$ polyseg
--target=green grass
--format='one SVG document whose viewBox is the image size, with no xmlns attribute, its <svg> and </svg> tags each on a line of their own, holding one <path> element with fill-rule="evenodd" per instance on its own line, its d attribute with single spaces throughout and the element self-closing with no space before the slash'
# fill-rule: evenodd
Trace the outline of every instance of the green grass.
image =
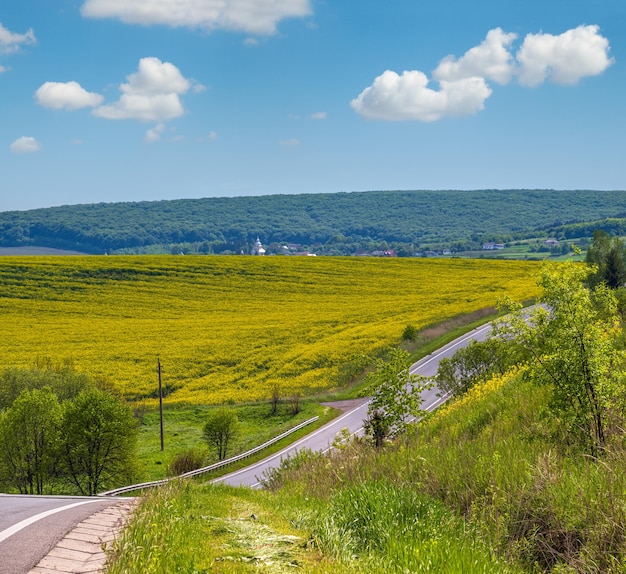
<svg viewBox="0 0 626 574">
<path fill-rule="evenodd" d="M 261 572 L 278 573 L 295 571 L 327 573 L 338 572 L 330 560 L 325 560 L 320 552 L 310 547 L 306 532 L 296 529 L 267 492 L 221 486 L 200 486 L 188 481 L 153 491 L 145 497 L 132 520 L 110 553 L 108 574 L 184 573 L 188 574 Z"/>
<path fill-rule="evenodd" d="M 158 410 L 150 410 L 141 416 L 142 422 L 140 426 L 137 471 L 138 480 L 143 481 L 157 480 L 171 475 L 169 468 L 175 457 L 190 450 L 197 450 L 201 455 L 205 466 L 217 461 L 215 453 L 210 450 L 202 435 L 208 412 L 214 407 L 173 405 L 164 408 L 164 451 L 160 451 L 160 427 Z M 240 433 L 227 454 L 228 457 L 247 451 L 294 427 L 300 423 L 316 416 L 321 417 L 318 421 L 289 436 L 239 464 L 230 465 L 220 472 L 211 473 L 212 477 L 235 470 L 267 456 L 273 453 L 325 423 L 336 415 L 337 411 L 310 401 L 300 400 L 300 413 L 292 415 L 287 404 L 281 404 L 276 414 L 271 415 L 271 406 L 266 403 L 261 403 L 231 406 L 238 416 L 240 423 Z"/>
</svg>

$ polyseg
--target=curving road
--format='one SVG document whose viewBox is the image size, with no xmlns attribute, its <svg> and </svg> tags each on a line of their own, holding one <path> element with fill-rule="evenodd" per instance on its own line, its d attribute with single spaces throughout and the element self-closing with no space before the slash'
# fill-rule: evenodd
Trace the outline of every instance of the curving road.
<svg viewBox="0 0 626 574">
<path fill-rule="evenodd" d="M 93 513 L 119 501 L 115 498 L 84 497 L 21 496 L 0 494 L 0 574 L 26 574 L 69 531 L 77 524 Z M 279 465 L 281 460 L 304 448 L 316 451 L 327 451 L 338 433 L 345 427 L 353 434 L 362 433 L 363 421 L 367 417 L 368 401 L 364 398 L 358 405 L 327 424 L 280 451 L 256 463 L 211 481 L 238 486 L 260 487 L 259 478 L 268 469 Z M 436 375 L 439 362 L 443 357 L 451 357 L 456 350 L 466 346 L 473 340 L 485 340 L 491 328 L 488 323 L 455 340 L 412 365 L 411 373 L 429 376 Z M 445 401 L 447 397 L 439 397 L 436 388 L 423 392 L 423 410 L 432 410 Z"/>
<path fill-rule="evenodd" d="M 82 497 L 67 497 L 12 495 L 0 494 L 0 574 L 26 574 L 52 549 L 63 536 L 91 514 L 120 501 L 116 499 L 109 499 Z"/>
<path fill-rule="evenodd" d="M 299 450 L 305 448 L 315 451 L 327 451 L 338 433 L 344 428 L 357 435 L 362 432 L 363 420 L 367 417 L 368 401 L 364 400 L 361 404 L 282 450 L 252 465 L 214 480 L 211 482 L 256 488 L 260 486 L 259 478 L 270 468 L 278 466 L 283 458 L 289 457 Z M 436 374 L 440 360 L 445 357 L 451 357 L 457 350 L 466 346 L 473 340 L 482 341 L 486 339 L 491 329 L 491 324 L 486 324 L 460 337 L 412 365 L 410 373 L 430 377 Z M 429 411 L 435 409 L 449 397 L 438 397 L 438 390 L 434 388 L 426 391 L 422 394 L 423 401 L 421 409 Z"/>
</svg>

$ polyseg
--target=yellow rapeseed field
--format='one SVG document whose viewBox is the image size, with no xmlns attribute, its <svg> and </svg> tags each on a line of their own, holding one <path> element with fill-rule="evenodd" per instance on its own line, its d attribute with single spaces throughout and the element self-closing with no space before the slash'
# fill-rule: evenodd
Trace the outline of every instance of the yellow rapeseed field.
<svg viewBox="0 0 626 574">
<path fill-rule="evenodd" d="M 336 386 L 341 367 L 359 355 L 369 355 L 397 342 L 408 323 L 420 329 L 463 313 L 494 305 L 498 296 L 507 293 L 520 300 L 538 295 L 536 263 L 512 261 L 344 258 L 173 256 L 87 256 L 83 257 L 0 257 L 0 311 L 2 319 L 0 354 L 0 368 L 32 366 L 36 359 L 71 360 L 77 369 L 115 382 L 129 399 L 143 399 L 155 392 L 157 357 L 163 365 L 163 383 L 176 389 L 167 400 L 208 404 L 269 398 L 271 388 L 278 383 L 283 393 L 307 394 Z"/>
</svg>

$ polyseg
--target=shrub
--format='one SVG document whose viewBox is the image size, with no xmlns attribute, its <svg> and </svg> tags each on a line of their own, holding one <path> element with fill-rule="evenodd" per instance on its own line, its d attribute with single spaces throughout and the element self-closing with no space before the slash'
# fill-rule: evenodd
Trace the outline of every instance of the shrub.
<svg viewBox="0 0 626 574">
<path fill-rule="evenodd" d="M 173 458 L 168 467 L 168 475 L 173 476 L 177 476 L 195 470 L 204 466 L 206 454 L 198 449 L 189 449 L 178 454 Z"/>
</svg>

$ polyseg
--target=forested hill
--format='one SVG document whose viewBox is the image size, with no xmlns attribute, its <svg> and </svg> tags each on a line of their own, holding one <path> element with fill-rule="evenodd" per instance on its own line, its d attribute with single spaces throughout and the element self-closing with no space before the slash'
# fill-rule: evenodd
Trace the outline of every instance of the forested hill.
<svg viewBox="0 0 626 574">
<path fill-rule="evenodd" d="M 599 225 L 623 226 L 626 215 L 626 191 L 481 190 L 477 191 L 378 191 L 343 193 L 195 199 L 126 203 L 105 203 L 57 207 L 24 211 L 0 212 L 0 246 L 7 247 L 33 245 L 77 250 L 88 253 L 157 251 L 182 245 L 192 246 L 195 251 L 207 253 L 248 252 L 257 235 L 266 247 L 288 243 L 330 254 L 350 253 L 360 248 L 374 248 L 378 245 L 393 247 L 405 252 L 434 245 L 455 248 L 466 248 L 484 241 L 503 242 L 530 236 L 537 231 L 573 236 Z M 592 223 L 607 218 L 618 218 L 610 222 Z"/>
</svg>

